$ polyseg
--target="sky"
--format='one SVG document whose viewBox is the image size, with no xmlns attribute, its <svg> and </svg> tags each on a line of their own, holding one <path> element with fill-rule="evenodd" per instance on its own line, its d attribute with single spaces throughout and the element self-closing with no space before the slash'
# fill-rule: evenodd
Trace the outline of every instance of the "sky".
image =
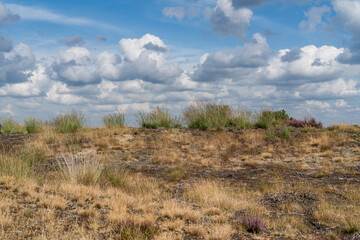
<svg viewBox="0 0 360 240">
<path fill-rule="evenodd" d="M 30 116 L 45 120 L 72 110 L 80 110 L 88 117 L 90 125 L 101 125 L 101 119 L 105 114 L 117 111 L 124 111 L 129 125 L 135 125 L 135 116 L 138 111 L 150 111 L 158 105 L 167 108 L 174 114 L 181 114 L 187 106 L 197 100 L 204 101 L 214 100 L 220 103 L 253 111 L 286 109 L 291 116 L 301 119 L 305 116 L 312 116 L 326 124 L 341 122 L 360 124 L 360 0 L 146 0 L 68 0 L 56 1 L 34 0 L 0 0 L 0 116 L 11 116 L 19 122 Z"/>
</svg>

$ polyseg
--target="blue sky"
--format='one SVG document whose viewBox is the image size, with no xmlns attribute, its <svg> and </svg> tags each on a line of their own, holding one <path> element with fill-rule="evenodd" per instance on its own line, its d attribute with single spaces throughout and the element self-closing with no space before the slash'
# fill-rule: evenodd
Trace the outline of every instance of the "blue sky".
<svg viewBox="0 0 360 240">
<path fill-rule="evenodd" d="M 133 123 L 133 115 L 140 110 L 148 111 L 159 105 L 167 107 L 175 114 L 180 114 L 188 104 L 198 100 L 212 100 L 256 111 L 266 108 L 276 109 L 284 108 L 298 119 L 311 114 L 326 123 L 345 122 L 359 123 L 360 103 L 360 1 L 354 0 L 197 0 L 149 0 L 137 1 L 131 0 L 45 1 L 41 0 L 25 1 L 0 1 L 0 116 L 11 115 L 20 122 L 26 115 L 47 119 L 59 113 L 73 109 L 81 109 L 89 118 L 92 125 L 100 124 L 101 117 L 106 113 L 118 110 L 126 111 L 129 121 Z"/>
</svg>

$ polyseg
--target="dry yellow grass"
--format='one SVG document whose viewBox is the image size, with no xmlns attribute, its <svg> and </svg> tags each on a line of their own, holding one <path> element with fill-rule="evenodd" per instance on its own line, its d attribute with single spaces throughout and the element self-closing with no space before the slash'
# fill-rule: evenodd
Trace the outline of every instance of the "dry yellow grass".
<svg viewBox="0 0 360 240">
<path fill-rule="evenodd" d="M 360 230 L 359 221 L 359 178 L 360 154 L 357 135 L 358 128 L 353 126 L 339 126 L 333 129 L 307 129 L 308 133 L 297 131 L 289 141 L 268 141 L 266 131 L 253 129 L 245 130 L 241 133 L 221 132 L 206 132 L 194 130 L 151 130 L 131 128 L 111 129 L 83 129 L 75 134 L 59 134 L 49 127 L 20 147 L 0 152 L 0 239 L 175 239 L 232 239 L 236 236 L 250 236 L 255 239 L 275 239 L 279 237 L 294 239 L 323 239 L 331 235 L 336 239 L 345 234 L 350 237 Z M 247 214 L 251 217 L 258 217 L 265 222 L 266 231 L 255 234 L 239 222 Z M 64 163 L 64 156 L 69 158 L 68 167 L 63 168 L 58 163 Z M 105 169 L 126 169 L 126 174 L 122 171 L 107 173 Z M 319 230 L 311 224 L 322 223 Z M 331 227 L 336 227 L 337 231 L 327 231 Z"/>
</svg>

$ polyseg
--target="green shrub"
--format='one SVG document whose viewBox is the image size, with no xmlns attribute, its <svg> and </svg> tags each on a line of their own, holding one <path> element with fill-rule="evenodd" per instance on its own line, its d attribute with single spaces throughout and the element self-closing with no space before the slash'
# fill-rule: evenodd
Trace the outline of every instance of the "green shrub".
<svg viewBox="0 0 360 240">
<path fill-rule="evenodd" d="M 24 127 L 14 121 L 12 117 L 2 117 L 4 118 L 0 118 L 1 133 L 10 134 L 24 134 L 24 131 L 25 133 Z"/>
<path fill-rule="evenodd" d="M 154 129 L 161 127 L 167 128 L 167 129 L 181 126 L 181 122 L 179 118 L 174 117 L 173 118 L 168 110 L 169 109 L 157 107 L 152 112 L 148 113 L 140 111 L 137 115 L 137 120 L 140 126 L 142 127 Z"/>
<path fill-rule="evenodd" d="M 283 108 L 282 110 L 278 111 L 273 111 L 272 113 L 275 120 L 289 120 L 290 118 L 289 116 Z"/>
<path fill-rule="evenodd" d="M 74 111 L 67 113 L 58 115 L 57 117 L 53 119 L 52 123 L 57 131 L 61 133 L 73 133 L 84 127 L 86 123 L 86 119 L 81 111 Z"/>
<path fill-rule="evenodd" d="M 282 110 L 278 111 L 264 110 L 257 115 L 257 120 L 255 124 L 256 127 L 258 128 L 269 129 L 269 127 L 274 126 L 274 127 L 282 125 L 286 120 L 287 122 L 290 118 L 289 116 L 283 108 Z"/>
<path fill-rule="evenodd" d="M 119 127 L 124 127 L 125 125 L 125 114 L 121 112 L 117 112 L 113 113 L 110 113 L 106 115 L 103 117 L 103 121 L 104 125 L 108 128 Z"/>
<path fill-rule="evenodd" d="M 30 134 L 34 133 L 38 133 L 41 132 L 42 128 L 43 128 L 44 124 L 42 121 L 35 118 L 30 117 L 25 119 L 24 118 L 24 123 L 26 131 Z"/>
</svg>

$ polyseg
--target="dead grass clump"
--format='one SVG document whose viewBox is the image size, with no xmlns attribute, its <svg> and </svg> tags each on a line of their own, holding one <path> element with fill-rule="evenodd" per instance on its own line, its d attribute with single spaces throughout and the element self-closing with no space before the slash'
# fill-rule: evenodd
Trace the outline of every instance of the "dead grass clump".
<svg viewBox="0 0 360 240">
<path fill-rule="evenodd" d="M 94 154 L 90 155 L 79 154 L 75 155 L 71 154 L 62 154 L 62 159 L 57 161 L 60 170 L 60 174 L 64 180 L 81 184 L 88 185 L 95 185 L 98 181 L 100 177 L 102 172 L 102 168 L 99 157 Z"/>
<path fill-rule="evenodd" d="M 163 203 L 163 208 L 160 212 L 160 215 L 167 218 L 174 219 L 178 218 L 192 222 L 196 222 L 200 220 L 201 216 L 201 213 L 197 211 L 191 209 L 189 206 L 183 205 L 173 201 L 167 201 Z"/>
<path fill-rule="evenodd" d="M 314 217 L 321 223 L 331 227 L 339 227 L 343 231 L 347 233 L 351 233 L 356 232 L 360 230 L 360 226 L 359 217 L 354 213 L 360 210 L 359 206 L 353 205 L 341 205 L 333 203 L 328 202 L 324 200 L 321 200 L 316 211 L 315 210 Z"/>
<path fill-rule="evenodd" d="M 222 209 L 235 209 L 239 204 L 237 200 L 228 192 L 223 189 L 221 189 L 217 183 L 209 181 L 204 181 L 198 183 L 193 187 L 188 190 L 185 194 L 186 198 L 196 203 L 205 207 L 216 207 Z"/>
<path fill-rule="evenodd" d="M 218 240 L 231 239 L 232 234 L 235 232 L 231 225 L 229 224 L 215 224 L 210 227 L 208 236 L 205 238 L 208 240 Z"/>
<path fill-rule="evenodd" d="M 311 137 L 310 140 L 310 144 L 311 146 L 315 146 L 319 148 L 322 152 L 329 150 L 331 150 L 333 143 L 330 136 L 326 133 L 323 133 L 319 136 L 315 137 Z"/>
<path fill-rule="evenodd" d="M 207 233 L 206 229 L 202 226 L 198 225 L 194 225 L 192 224 L 187 227 L 185 231 L 190 235 L 194 237 L 203 238 L 205 237 Z"/>
</svg>

